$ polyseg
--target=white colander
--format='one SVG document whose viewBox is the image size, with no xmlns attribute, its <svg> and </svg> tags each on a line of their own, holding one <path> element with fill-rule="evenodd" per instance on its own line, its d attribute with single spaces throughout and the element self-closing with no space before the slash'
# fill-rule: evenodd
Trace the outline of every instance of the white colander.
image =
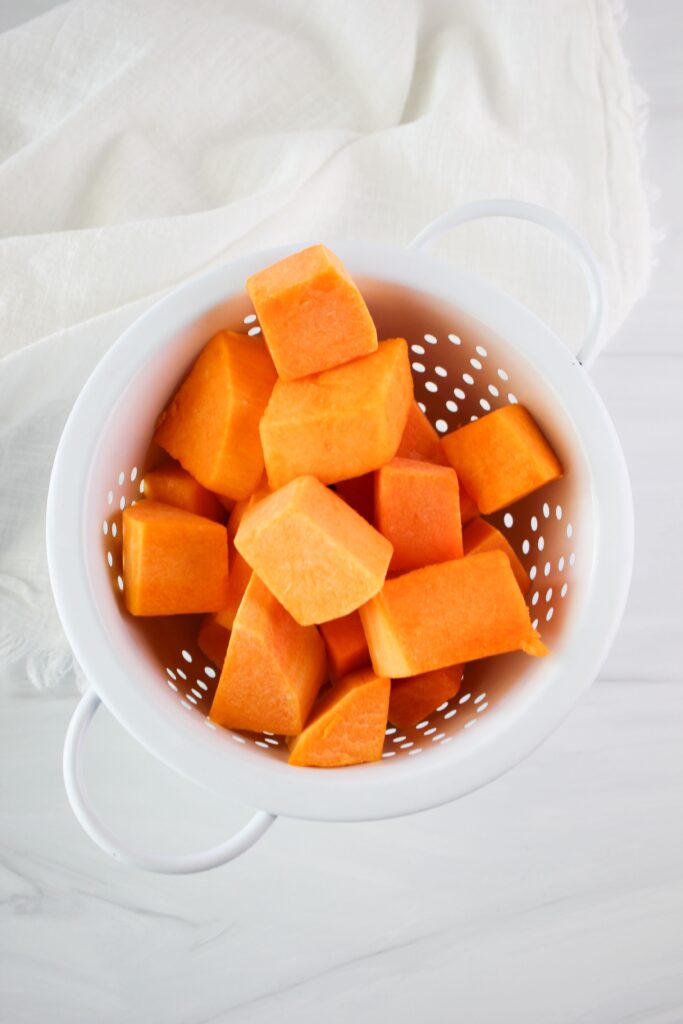
<svg viewBox="0 0 683 1024">
<path fill-rule="evenodd" d="M 331 244 L 361 286 L 382 337 L 404 336 L 410 344 L 416 396 L 441 434 L 511 401 L 527 405 L 564 465 L 564 477 L 492 519 L 512 543 L 533 581 L 527 603 L 551 654 L 543 660 L 515 654 L 468 664 L 460 693 L 411 730 L 388 728 L 381 762 L 331 771 L 289 767 L 281 737 L 244 735 L 217 727 L 207 719 L 217 672 L 196 645 L 197 619 L 135 620 L 122 605 L 121 511 L 142 494 L 144 461 L 156 418 L 209 337 L 219 328 L 259 331 L 244 288 L 246 277 L 297 248 L 288 246 L 257 253 L 201 275 L 159 302 L 127 330 L 93 372 L 72 410 L 56 455 L 48 497 L 47 544 L 52 589 L 66 635 L 92 688 L 83 696 L 67 732 L 63 761 L 67 793 L 77 818 L 96 844 L 125 862 L 156 871 L 190 873 L 228 861 L 252 845 L 279 815 L 328 821 L 355 821 L 404 815 L 453 800 L 504 773 L 548 736 L 594 679 L 620 621 L 630 578 L 633 542 L 632 501 L 625 463 L 613 425 L 585 370 L 601 334 L 604 306 L 600 271 L 587 245 L 556 215 L 530 204 L 492 199 L 446 214 L 424 230 L 406 250 L 356 243 Z M 81 741 L 101 700 L 138 741 L 171 767 L 201 785 L 261 808 L 241 832 L 216 848 L 177 858 L 126 850 L 91 809 L 80 777 Z M 481 279 L 422 253 L 425 244 L 459 223 L 488 216 L 509 216 L 535 221 L 564 239 L 583 265 L 590 298 L 590 325 L 578 358 L 528 310 Z"/>
</svg>

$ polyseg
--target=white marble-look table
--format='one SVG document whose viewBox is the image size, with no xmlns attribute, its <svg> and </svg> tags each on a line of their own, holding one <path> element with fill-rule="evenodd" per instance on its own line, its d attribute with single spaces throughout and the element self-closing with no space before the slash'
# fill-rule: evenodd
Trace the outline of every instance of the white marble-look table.
<svg viewBox="0 0 683 1024">
<path fill-rule="evenodd" d="M 590 695 L 539 750 L 509 775 L 456 804 L 407 819 L 350 826 L 279 821 L 250 854 L 218 872 L 187 878 L 158 877 L 124 869 L 111 862 L 84 836 L 68 808 L 61 779 L 62 738 L 77 698 L 32 693 L 16 675 L 0 679 L 0 803 L 3 853 L 0 875 L 0 1020 L 9 1024 L 207 1024 L 211 1022 L 403 1022 L 460 1020 L 469 1024 L 680 1024 L 683 1020 L 683 467 L 683 307 L 680 299 L 683 257 L 683 65 L 680 58 L 683 12 L 675 0 L 631 0 L 625 43 L 651 101 L 647 173 L 664 191 L 655 218 L 667 231 L 651 291 L 594 369 L 594 378 L 619 428 L 636 493 L 637 549 L 633 587 L 620 635 Z M 163 769 L 102 712 L 91 733 L 87 755 L 93 795 L 114 826 L 134 841 L 178 851 L 219 840 L 249 816 L 238 800 L 226 806 Z M 35 0 L 0 11 L 11 22 L 49 5 Z"/>
</svg>

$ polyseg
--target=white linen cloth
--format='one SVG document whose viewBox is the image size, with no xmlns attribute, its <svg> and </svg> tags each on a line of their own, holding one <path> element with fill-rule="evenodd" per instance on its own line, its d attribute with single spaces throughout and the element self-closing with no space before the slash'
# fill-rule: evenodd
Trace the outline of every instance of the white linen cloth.
<svg viewBox="0 0 683 1024">
<path fill-rule="evenodd" d="M 506 195 L 548 205 L 563 215 L 589 239 L 606 271 L 613 330 L 646 286 L 651 258 L 647 198 L 641 181 L 639 129 L 643 114 L 620 44 L 618 18 L 608 0 L 286 0 L 75 0 L 0 36 L 0 662 L 23 661 L 28 679 L 39 688 L 68 683 L 78 676 L 53 608 L 44 555 L 44 510 L 52 458 L 69 408 L 95 363 L 128 323 L 168 288 L 218 262 L 275 243 L 355 237 L 404 245 L 428 220 L 466 200 Z M 537 228 L 496 223 L 459 229 L 439 249 L 515 292 L 578 348 L 585 309 L 579 276 L 558 244 Z"/>
</svg>

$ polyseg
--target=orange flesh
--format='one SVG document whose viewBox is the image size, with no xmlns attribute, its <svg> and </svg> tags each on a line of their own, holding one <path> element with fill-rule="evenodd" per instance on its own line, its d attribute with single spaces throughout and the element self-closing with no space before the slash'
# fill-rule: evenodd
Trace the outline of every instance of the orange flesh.
<svg viewBox="0 0 683 1024">
<path fill-rule="evenodd" d="M 321 698 L 303 732 L 291 741 L 289 761 L 291 765 L 315 767 L 338 767 L 380 760 L 383 749 L 391 686 L 390 679 L 376 677 L 370 668 L 366 668 L 347 676 L 331 687 Z"/>
<path fill-rule="evenodd" d="M 375 326 L 361 294 L 339 258 L 323 245 L 316 245 L 289 256 L 248 278 L 247 288 L 279 377 L 285 382 L 318 373 L 376 351 L 378 342 Z"/>
<path fill-rule="evenodd" d="M 312 476 L 299 478 L 259 502 L 242 520 L 234 539 L 237 550 L 294 618 L 303 625 L 325 622 L 345 615 L 359 607 L 381 588 L 392 553 L 391 544 L 330 490 Z"/>
<path fill-rule="evenodd" d="M 376 673 L 401 678 L 476 659 L 522 649 L 528 654 L 542 655 L 548 652 L 530 622 L 529 613 L 506 555 L 499 551 L 490 551 L 418 569 L 386 582 L 381 592 L 360 609 L 360 614 Z"/>
<path fill-rule="evenodd" d="M 123 572 L 125 605 L 132 614 L 143 616 L 184 614 L 217 611 L 225 605 L 228 595 L 228 549 L 226 528 L 222 525 L 169 505 L 145 500 L 123 509 Z"/>
</svg>

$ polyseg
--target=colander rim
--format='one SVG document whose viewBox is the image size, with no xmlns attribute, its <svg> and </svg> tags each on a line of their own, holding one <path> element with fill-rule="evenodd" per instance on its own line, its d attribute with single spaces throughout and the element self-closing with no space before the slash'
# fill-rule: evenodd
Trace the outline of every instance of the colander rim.
<svg viewBox="0 0 683 1024">
<path fill-rule="evenodd" d="M 140 743 L 177 772 L 206 787 L 272 813 L 315 820 L 368 820 L 412 813 L 445 803 L 476 789 L 507 771 L 547 738 L 591 684 L 618 628 L 626 599 L 633 561 L 633 518 L 631 490 L 624 456 L 613 424 L 587 372 L 551 329 L 518 301 L 476 275 L 428 254 L 372 243 L 329 240 L 354 275 L 413 287 L 441 302 L 447 302 L 486 325 L 572 403 L 573 423 L 582 439 L 592 441 L 586 451 L 592 477 L 597 540 L 589 576 L 601 579 L 600 592 L 591 584 L 582 613 L 574 628 L 585 642 L 569 667 L 548 660 L 544 684 L 522 715 L 507 716 L 505 728 L 491 720 L 486 730 L 473 730 L 438 756 L 397 760 L 390 771 L 373 765 L 327 772 L 289 768 L 241 748 L 218 745 L 207 729 L 204 748 L 188 743 L 187 722 L 182 712 L 161 727 L 154 701 L 118 672 L 99 618 L 90 606 L 82 493 L 101 428 L 122 386 L 164 347 L 182 323 L 191 322 L 212 305 L 241 290 L 248 274 L 301 247 L 301 243 L 260 250 L 204 272 L 165 295 L 128 327 L 100 361 L 83 388 L 66 423 L 54 461 L 47 500 L 46 533 L 49 573 L 58 614 L 77 661 L 105 705 Z"/>
</svg>

